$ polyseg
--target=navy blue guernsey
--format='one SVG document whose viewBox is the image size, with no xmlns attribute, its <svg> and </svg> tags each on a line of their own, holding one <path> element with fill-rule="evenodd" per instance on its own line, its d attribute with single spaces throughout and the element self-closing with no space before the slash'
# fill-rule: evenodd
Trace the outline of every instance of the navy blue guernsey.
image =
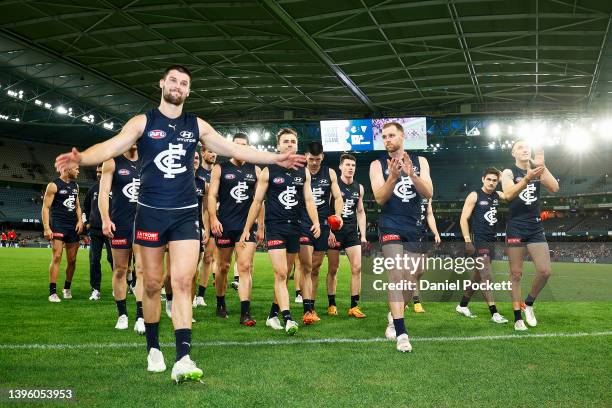
<svg viewBox="0 0 612 408">
<path fill-rule="evenodd" d="M 74 228 L 77 223 L 76 208 L 79 188 L 76 182 L 72 181 L 68 183 L 64 182 L 61 178 L 57 178 L 53 182 L 57 187 L 57 191 L 54 196 L 50 209 L 51 221 L 51 225 L 57 228 Z"/>
<path fill-rule="evenodd" d="M 314 202 L 316 206 L 320 225 L 327 225 L 327 217 L 333 213 L 330 206 L 331 190 L 331 184 L 330 171 L 327 166 L 321 166 L 320 170 L 315 175 L 311 174 L 311 189 Z M 312 222 L 306 210 L 302 214 L 302 223 L 308 226 L 312 225 Z"/>
<path fill-rule="evenodd" d="M 134 161 L 127 159 L 123 154 L 114 158 L 115 166 L 111 188 L 111 192 L 113 199 L 113 203 L 111 207 L 111 219 L 118 228 L 127 228 L 131 226 L 133 222 L 139 196 L 140 174 L 140 163 L 138 159 Z"/>
<path fill-rule="evenodd" d="M 422 197 L 417 191 L 408 175 L 403 172 L 397 180 L 392 194 L 382 207 L 381 214 L 379 221 L 379 227 L 384 228 L 393 228 L 397 229 L 414 228 L 421 230 L 422 226 L 422 212 L 421 207 Z M 420 175 L 420 164 L 418 156 L 412 153 L 408 153 L 413 165 L 413 170 L 416 175 Z M 390 156 L 386 155 L 379 159 L 382 169 L 383 176 L 386 182 L 388 176 L 388 167 L 387 160 Z"/>
<path fill-rule="evenodd" d="M 343 225 L 340 231 L 353 231 L 357 229 L 357 219 L 356 212 L 360 194 L 360 188 L 361 186 L 358 182 L 354 181 L 350 184 L 345 184 L 341 178 L 338 178 L 338 183 L 343 199 L 343 209 L 341 214 L 343 222 Z"/>
<path fill-rule="evenodd" d="M 427 233 L 428 224 L 427 223 L 427 213 L 429 202 L 429 200 L 425 198 L 421 198 L 421 205 L 420 203 L 421 215 L 420 220 L 421 224 L 421 228 L 424 234 Z"/>
<path fill-rule="evenodd" d="M 475 242 L 492 242 L 496 241 L 496 236 L 495 229 L 497 222 L 497 209 L 499 201 L 499 197 L 496 191 L 490 194 L 485 193 L 481 188 L 477 192 L 477 199 L 470 218 L 472 232 Z"/>
<path fill-rule="evenodd" d="M 218 209 L 218 217 L 225 231 L 242 230 L 245 225 L 250 207 L 253 201 L 257 180 L 256 168 L 254 164 L 248 163 L 244 163 L 238 166 L 229 160 L 219 165 L 221 169 L 220 175 L 218 195 L 219 208 Z"/>
<path fill-rule="evenodd" d="M 269 181 L 266 195 L 265 224 L 284 223 L 288 223 L 301 224 L 302 213 L 306 211 L 304 203 L 303 190 L 306 179 L 305 169 L 301 168 L 297 170 L 286 169 L 277 165 L 268 165 Z"/>
<path fill-rule="evenodd" d="M 205 181 L 203 178 L 197 177 L 197 171 L 196 169 L 195 182 L 195 186 L 198 203 L 198 219 L 200 227 L 204 228 L 203 218 L 202 217 L 202 213 L 203 199 L 205 195 Z"/>
<path fill-rule="evenodd" d="M 147 123 L 143 134 L 138 141 L 138 152 L 142 165 L 138 203 L 149 207 L 161 209 L 170 209 L 191 208 L 197 206 L 197 199 L 193 174 L 193 160 L 199 137 L 199 130 L 196 116 L 188 113 L 183 113 L 173 120 L 165 116 L 157 108 L 146 112 Z"/>
<path fill-rule="evenodd" d="M 196 171 L 196 178 L 198 178 L 202 180 L 207 183 L 210 183 L 212 169 L 206 169 L 200 166 Z"/>
<path fill-rule="evenodd" d="M 514 199 L 509 202 L 509 210 L 508 223 L 514 226 L 530 228 L 543 229 L 541 220 L 539 200 L 540 194 L 540 179 L 535 180 L 531 180 L 527 185 Z M 520 169 L 515 164 L 512 168 L 514 184 L 520 182 L 526 175 L 528 171 Z"/>
</svg>

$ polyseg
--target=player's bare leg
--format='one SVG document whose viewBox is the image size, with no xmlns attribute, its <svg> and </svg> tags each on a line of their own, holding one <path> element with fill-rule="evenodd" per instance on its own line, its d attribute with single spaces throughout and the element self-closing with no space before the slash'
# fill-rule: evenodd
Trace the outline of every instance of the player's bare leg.
<svg viewBox="0 0 612 408">
<path fill-rule="evenodd" d="M 288 280 L 288 272 L 295 259 L 295 254 L 291 254 L 287 253 L 285 248 L 268 250 L 268 252 L 275 275 L 274 286 L 274 302 L 269 316 L 266 325 L 275 329 L 283 328 L 279 321 L 278 317 L 279 311 L 285 322 L 285 328 L 288 334 L 293 335 L 297 332 L 297 324 L 292 320 L 290 311 L 288 290 L 287 286 Z"/>
<path fill-rule="evenodd" d="M 214 256 L 216 265 L 217 267 L 215 281 L 215 289 L 217 301 L 217 307 L 216 311 L 217 317 L 223 318 L 227 318 L 228 314 L 225 301 L 225 297 L 227 286 L 227 278 L 234 249 L 233 247 L 225 248 L 219 248 L 215 247 L 216 256 Z"/>
<path fill-rule="evenodd" d="M 521 315 L 521 284 L 523 269 L 524 257 L 526 248 L 521 246 L 522 247 L 509 247 L 507 250 L 507 254 L 509 259 L 510 271 L 510 279 L 512 286 L 511 294 L 512 298 L 512 302 L 515 324 L 515 330 L 522 331 L 527 330 Z"/>
<path fill-rule="evenodd" d="M 533 303 L 546 284 L 551 274 L 551 263 L 548 243 L 544 242 L 540 242 L 538 243 L 532 243 L 527 245 L 527 249 L 534 264 L 536 272 L 531 289 L 526 298 L 524 303 L 525 319 L 528 325 L 534 327 L 538 324 L 533 309 Z"/>
<path fill-rule="evenodd" d="M 131 257 L 131 249 L 122 249 L 112 248 L 113 264 L 113 268 L 112 287 L 118 313 L 118 319 L 115 328 L 119 330 L 124 330 L 128 328 L 128 320 L 126 300 L 127 294 L 127 285 L 126 276 L 129 260 Z"/>
<path fill-rule="evenodd" d="M 328 271 L 326 279 L 328 302 L 328 315 L 332 316 L 337 315 L 336 295 L 337 279 L 337 273 L 339 268 L 340 256 L 340 251 L 330 249 L 327 254 L 328 256 Z"/>
<path fill-rule="evenodd" d="M 253 259 L 256 248 L 256 243 L 250 242 L 246 242 L 244 247 L 238 245 L 235 250 L 236 255 L 235 262 L 239 276 L 240 285 L 238 287 L 238 293 L 241 305 L 241 311 L 240 324 L 247 326 L 254 326 L 256 323 L 250 314 L 250 307 L 252 284 L 252 269 Z"/>
<path fill-rule="evenodd" d="M 359 302 L 361 287 L 361 245 L 356 245 L 345 249 L 348 258 L 351 271 L 351 306 L 348 312 L 349 316 L 357 318 L 365 318 L 366 316 L 360 309 L 358 302 Z"/>
<path fill-rule="evenodd" d="M 299 256 L 299 261 L 296 265 L 296 271 L 299 271 L 299 281 L 302 292 L 304 313 L 303 320 L 304 324 L 309 325 L 314 323 L 319 320 L 312 312 L 312 308 L 311 304 L 312 298 L 312 283 L 311 278 L 312 262 L 313 246 L 307 245 L 300 245 Z M 298 281 L 296 280 L 296 285 Z"/>
</svg>

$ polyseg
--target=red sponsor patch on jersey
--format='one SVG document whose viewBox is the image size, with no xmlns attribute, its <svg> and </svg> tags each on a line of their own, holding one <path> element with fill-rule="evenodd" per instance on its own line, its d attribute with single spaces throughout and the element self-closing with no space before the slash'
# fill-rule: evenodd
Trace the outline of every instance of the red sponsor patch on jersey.
<svg viewBox="0 0 612 408">
<path fill-rule="evenodd" d="M 386 234 L 382 236 L 381 241 L 384 242 L 399 240 L 401 240 L 401 238 L 399 235 L 395 234 Z"/>
<path fill-rule="evenodd" d="M 63 233 L 55 232 L 52 234 L 53 238 L 63 238 L 64 236 L 64 234 Z"/>
<path fill-rule="evenodd" d="M 489 253 L 489 249 L 487 248 L 479 248 L 478 251 L 479 254 L 487 254 Z"/>
<path fill-rule="evenodd" d="M 112 239 L 111 240 L 111 245 L 128 245 L 127 238 L 114 238 Z"/>
<path fill-rule="evenodd" d="M 508 238 L 507 241 L 508 244 L 516 244 L 521 243 L 521 238 Z"/>
<path fill-rule="evenodd" d="M 140 230 L 136 230 L 136 239 L 144 241 L 152 242 L 156 242 L 159 241 L 159 233 L 157 232 L 148 232 Z"/>
<path fill-rule="evenodd" d="M 282 177 L 276 177 L 273 179 L 273 183 L 278 184 L 282 184 L 284 182 L 284 178 Z"/>
<path fill-rule="evenodd" d="M 219 245 L 226 245 L 231 243 L 231 240 L 228 238 L 219 238 L 217 241 Z"/>
<path fill-rule="evenodd" d="M 119 169 L 118 172 L 119 175 L 126 176 L 130 174 L 129 170 L 125 169 Z"/>
<path fill-rule="evenodd" d="M 299 242 L 302 243 L 309 243 L 310 241 L 309 237 L 300 237 Z"/>
<path fill-rule="evenodd" d="M 267 242 L 267 246 L 276 246 L 284 244 L 284 240 L 268 240 Z"/>
</svg>

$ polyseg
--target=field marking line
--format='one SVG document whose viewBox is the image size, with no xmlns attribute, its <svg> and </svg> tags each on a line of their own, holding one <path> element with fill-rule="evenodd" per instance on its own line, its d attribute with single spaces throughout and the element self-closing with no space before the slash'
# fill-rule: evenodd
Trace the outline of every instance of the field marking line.
<svg viewBox="0 0 612 408">
<path fill-rule="evenodd" d="M 191 346 L 202 347 L 224 347 L 228 346 L 245 347 L 294 345 L 321 344 L 341 344 L 346 343 L 353 344 L 368 343 L 391 342 L 385 338 L 378 337 L 365 339 L 351 338 L 294 339 L 278 340 L 274 339 L 244 342 L 245 341 L 223 341 L 193 342 Z M 612 336 L 612 330 L 608 331 L 594 332 L 554 333 L 519 334 L 476 336 L 424 337 L 413 337 L 409 340 L 416 343 L 439 342 L 493 341 L 498 340 L 518 340 L 540 338 L 570 338 L 585 337 Z M 27 349 L 54 350 L 99 349 L 116 349 L 139 348 L 144 347 L 144 342 L 139 343 L 92 343 L 70 344 L 0 344 L 0 350 L 20 350 Z M 161 343 L 162 347 L 172 347 L 175 343 Z"/>
</svg>

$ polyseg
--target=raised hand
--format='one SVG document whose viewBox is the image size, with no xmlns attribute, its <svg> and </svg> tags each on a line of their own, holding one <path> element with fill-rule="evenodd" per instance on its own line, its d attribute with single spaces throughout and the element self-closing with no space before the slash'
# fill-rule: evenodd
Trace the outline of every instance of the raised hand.
<svg viewBox="0 0 612 408">
<path fill-rule="evenodd" d="M 289 169 L 297 169 L 304 166 L 306 162 L 306 159 L 304 155 L 301 155 L 289 153 L 281 153 L 283 154 L 278 154 L 276 160 L 276 164 L 282 167 Z"/>
<path fill-rule="evenodd" d="M 536 167 L 545 166 L 545 162 L 544 151 L 541 147 L 539 149 L 535 151 L 534 158 L 532 161 L 533 166 Z"/>
<path fill-rule="evenodd" d="M 527 170 L 526 179 L 529 181 L 539 178 L 540 176 L 543 172 L 545 168 L 544 166 L 541 166 Z"/>
<path fill-rule="evenodd" d="M 55 167 L 57 171 L 61 172 L 65 170 L 73 167 L 81 162 L 82 156 L 80 152 L 75 148 L 73 146 L 71 152 L 62 154 L 57 157 L 55 163 Z"/>
<path fill-rule="evenodd" d="M 391 160 L 387 159 L 388 169 L 388 175 L 393 179 L 397 179 L 400 177 L 402 168 L 402 164 L 400 160 L 396 158 L 392 158 Z"/>
<path fill-rule="evenodd" d="M 414 174 L 414 170 L 412 160 L 411 160 L 409 155 L 405 152 L 404 151 L 401 162 L 402 164 L 402 168 L 403 172 L 409 176 L 413 176 Z"/>
</svg>

